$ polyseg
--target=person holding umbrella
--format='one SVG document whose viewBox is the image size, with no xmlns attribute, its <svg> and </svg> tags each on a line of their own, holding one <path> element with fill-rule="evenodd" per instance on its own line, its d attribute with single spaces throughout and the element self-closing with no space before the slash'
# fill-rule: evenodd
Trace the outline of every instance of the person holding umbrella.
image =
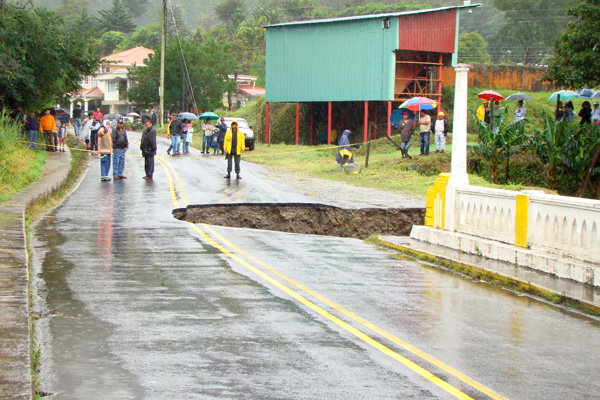
<svg viewBox="0 0 600 400">
<path fill-rule="evenodd" d="M 409 117 L 409 112 L 404 112 L 403 116 L 403 120 L 400 122 L 398 127 L 400 131 L 401 135 L 401 142 L 400 147 L 402 154 L 402 158 L 407 158 L 412 159 L 412 157 L 408 154 L 408 150 L 410 145 L 410 141 L 415 129 L 413 122 Z"/>
<path fill-rule="evenodd" d="M 518 100 L 517 105 L 517 107 L 514 112 L 514 122 L 517 123 L 524 120 L 525 118 L 526 113 L 526 109 L 524 105 L 524 101 L 522 100 Z"/>
<path fill-rule="evenodd" d="M 209 118 L 206 118 L 205 122 L 202 126 L 203 134 L 204 132 L 203 140 L 202 149 L 201 153 L 204 154 L 205 152 L 209 155 L 212 141 L 212 137 L 214 129 Z M 237 122 L 236 125 L 237 127 Z"/>
</svg>

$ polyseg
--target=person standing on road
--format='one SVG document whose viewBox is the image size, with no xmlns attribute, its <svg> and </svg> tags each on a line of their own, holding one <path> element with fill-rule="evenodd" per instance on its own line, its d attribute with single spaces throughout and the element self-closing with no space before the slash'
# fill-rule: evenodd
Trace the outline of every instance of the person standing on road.
<svg viewBox="0 0 600 400">
<path fill-rule="evenodd" d="M 73 119 L 73 124 L 75 135 L 79 136 L 79 134 L 82 124 L 81 115 L 82 117 L 82 111 L 79 104 L 76 104 L 75 108 L 72 115 Z"/>
<path fill-rule="evenodd" d="M 143 112 L 141 119 L 142 117 L 142 123 L 145 125 L 149 120 L 151 123 L 152 119 L 152 114 L 151 114 L 149 109 L 145 109 L 144 114 Z"/>
<path fill-rule="evenodd" d="M 101 181 L 111 181 L 111 178 L 109 176 L 111 161 L 112 148 L 113 148 L 111 132 L 110 121 L 106 121 L 104 126 L 101 126 L 98 132 L 98 151 L 101 157 L 100 159 L 101 165 Z"/>
<path fill-rule="evenodd" d="M 212 140 L 212 136 L 214 131 L 214 129 L 211 123 L 210 119 L 206 119 L 205 123 L 202 126 L 202 130 L 204 135 L 203 138 L 202 150 L 201 153 L 203 154 L 206 152 L 208 155 L 210 152 L 211 144 Z"/>
<path fill-rule="evenodd" d="M 152 109 L 151 120 L 153 126 L 156 126 L 158 120 L 158 116 L 155 109 Z"/>
<path fill-rule="evenodd" d="M 180 155 L 180 136 L 183 132 L 183 126 L 182 122 L 177 119 L 175 114 L 173 112 L 170 116 L 170 121 L 167 128 L 167 133 L 171 139 L 171 145 L 167 151 L 170 156 L 170 149 L 174 150 L 173 151 L 173 156 Z"/>
<path fill-rule="evenodd" d="M 225 135 L 228 129 L 226 122 L 225 124 L 225 120 L 222 116 L 219 122 L 221 123 L 216 126 L 219 130 L 217 137 L 217 142 L 218 140 L 219 148 L 222 155 L 224 152 L 223 146 L 224 140 Z"/>
<path fill-rule="evenodd" d="M 39 131 L 43 132 L 46 144 L 46 151 L 56 151 L 55 146 L 53 132 L 57 129 L 55 119 L 50 113 L 50 109 L 46 109 L 43 116 L 41 117 L 39 127 Z"/>
<path fill-rule="evenodd" d="M 435 144 L 436 152 L 444 152 L 447 132 L 448 132 L 448 122 L 445 118 L 445 114 L 439 111 L 438 116 L 434 126 L 435 132 L 434 138 L 435 136 Z"/>
<path fill-rule="evenodd" d="M 408 150 L 410 146 L 410 141 L 415 129 L 413 121 L 409 117 L 409 113 L 405 112 L 403 115 L 403 120 L 400 122 L 398 127 L 400 131 L 401 136 L 401 140 L 400 149 L 402 153 L 402 158 L 407 158 L 412 159 L 412 157 L 408 154 Z"/>
<path fill-rule="evenodd" d="M 230 129 L 226 133 L 224 139 L 224 145 L 223 145 L 227 161 L 227 175 L 223 178 L 231 179 L 232 163 L 233 158 L 235 165 L 236 178 L 241 179 L 240 173 L 241 171 L 240 165 L 241 155 L 243 153 L 245 146 L 245 136 L 238 128 L 238 123 L 232 120 Z"/>
<path fill-rule="evenodd" d="M 421 111 L 421 116 L 419 120 L 420 130 L 420 135 L 419 139 L 420 145 L 420 155 L 428 155 L 429 153 L 430 144 L 431 124 L 431 118 L 426 111 Z"/>
<path fill-rule="evenodd" d="M 145 123 L 145 128 L 143 131 L 140 143 L 140 149 L 145 160 L 145 174 L 144 179 L 152 179 L 154 171 L 154 157 L 156 154 L 157 147 L 156 138 L 156 132 L 150 120 Z"/>
<path fill-rule="evenodd" d="M 93 153 L 94 155 L 98 150 L 98 132 L 102 125 L 98 119 L 98 118 L 94 116 L 93 119 L 93 123 L 90 127 L 90 149 Z"/>
<path fill-rule="evenodd" d="M 93 116 L 97 118 L 99 122 L 102 122 L 103 120 L 103 115 L 101 111 L 100 112 L 100 108 L 96 108 L 96 110 L 93 115 Z"/>
<path fill-rule="evenodd" d="M 117 126 L 112 131 L 113 163 L 113 180 L 127 179 L 127 177 L 123 175 L 125 164 L 125 153 L 127 152 L 129 145 L 127 134 L 123 127 L 124 123 L 120 117 L 117 122 Z"/>
<path fill-rule="evenodd" d="M 37 137 L 39 128 L 39 124 L 37 119 L 35 115 L 35 112 L 31 111 L 29 116 L 26 118 L 25 125 L 26 129 L 28 133 L 29 148 L 35 150 L 36 150 Z"/>
<path fill-rule="evenodd" d="M 79 135 L 80 139 L 85 141 L 86 145 L 86 149 L 89 150 L 90 148 L 89 144 L 90 142 L 90 137 L 91 127 L 94 123 L 94 120 L 92 116 L 94 114 L 90 113 L 89 112 L 88 117 L 88 118 L 83 121 L 81 129 L 79 133 Z"/>
<path fill-rule="evenodd" d="M 193 134 L 194 130 L 192 125 L 191 120 L 184 120 L 185 125 L 184 136 L 183 134 L 181 138 L 182 140 L 182 150 L 184 154 L 188 154 L 190 153 L 189 148 L 189 144 L 192 143 Z"/>
</svg>

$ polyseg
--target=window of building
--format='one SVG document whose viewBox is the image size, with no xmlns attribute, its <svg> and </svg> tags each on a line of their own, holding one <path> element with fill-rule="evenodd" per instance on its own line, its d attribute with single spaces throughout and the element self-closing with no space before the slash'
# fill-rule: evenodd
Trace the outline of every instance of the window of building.
<svg viewBox="0 0 600 400">
<path fill-rule="evenodd" d="M 116 92 L 117 90 L 117 85 L 115 81 L 108 81 L 107 84 L 107 88 L 108 92 Z"/>
</svg>

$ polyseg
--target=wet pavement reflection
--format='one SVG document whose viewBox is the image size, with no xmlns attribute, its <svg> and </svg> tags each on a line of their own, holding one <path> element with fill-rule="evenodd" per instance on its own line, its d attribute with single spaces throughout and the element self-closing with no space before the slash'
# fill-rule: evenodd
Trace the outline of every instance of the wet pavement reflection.
<svg viewBox="0 0 600 400">
<path fill-rule="evenodd" d="M 220 251 L 188 224 L 172 218 L 173 203 L 166 174 L 158 162 L 154 181 L 143 180 L 143 158 L 127 157 L 126 180 L 101 183 L 96 159 L 78 189 L 36 229 L 34 240 L 34 263 L 37 270 L 38 306 L 44 310 L 36 328 L 43 351 L 41 380 L 43 389 L 59 399 L 194 399 L 217 398 L 279 399 L 402 399 L 455 398 L 445 391 L 284 292 L 251 269 Z M 600 367 L 600 323 L 595 319 L 479 283 L 408 260 L 359 240 L 224 227 L 210 228 L 262 264 L 251 263 L 331 313 L 475 399 L 491 398 L 439 367 L 418 356 L 268 271 L 265 266 L 273 269 L 446 364 L 505 397 L 515 399 L 593 398 L 600 389 L 596 372 Z M 220 157 L 202 157 L 195 151 L 192 158 L 169 159 L 185 193 L 174 185 L 183 207 L 183 195 L 190 204 L 241 202 L 316 202 L 314 198 L 268 178 L 270 174 L 257 166 L 242 162 L 242 181 L 223 179 L 225 161 Z M 167 141 L 160 141 L 159 152 L 166 150 Z M 199 227 L 216 240 L 220 239 L 205 228 Z"/>
</svg>

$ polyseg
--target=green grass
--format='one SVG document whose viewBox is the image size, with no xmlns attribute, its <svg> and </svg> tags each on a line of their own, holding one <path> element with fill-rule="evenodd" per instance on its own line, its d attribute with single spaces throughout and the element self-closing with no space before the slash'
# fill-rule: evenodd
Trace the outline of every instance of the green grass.
<svg viewBox="0 0 600 400">
<path fill-rule="evenodd" d="M 4 116 L 0 116 L 0 154 L 0 203 L 12 199 L 17 192 L 32 182 L 39 180 L 43 173 L 43 169 L 46 159 L 46 151 L 35 151 L 27 149 L 27 143 L 22 137 L 20 133 L 20 129 L 10 121 L 8 117 Z"/>
</svg>

